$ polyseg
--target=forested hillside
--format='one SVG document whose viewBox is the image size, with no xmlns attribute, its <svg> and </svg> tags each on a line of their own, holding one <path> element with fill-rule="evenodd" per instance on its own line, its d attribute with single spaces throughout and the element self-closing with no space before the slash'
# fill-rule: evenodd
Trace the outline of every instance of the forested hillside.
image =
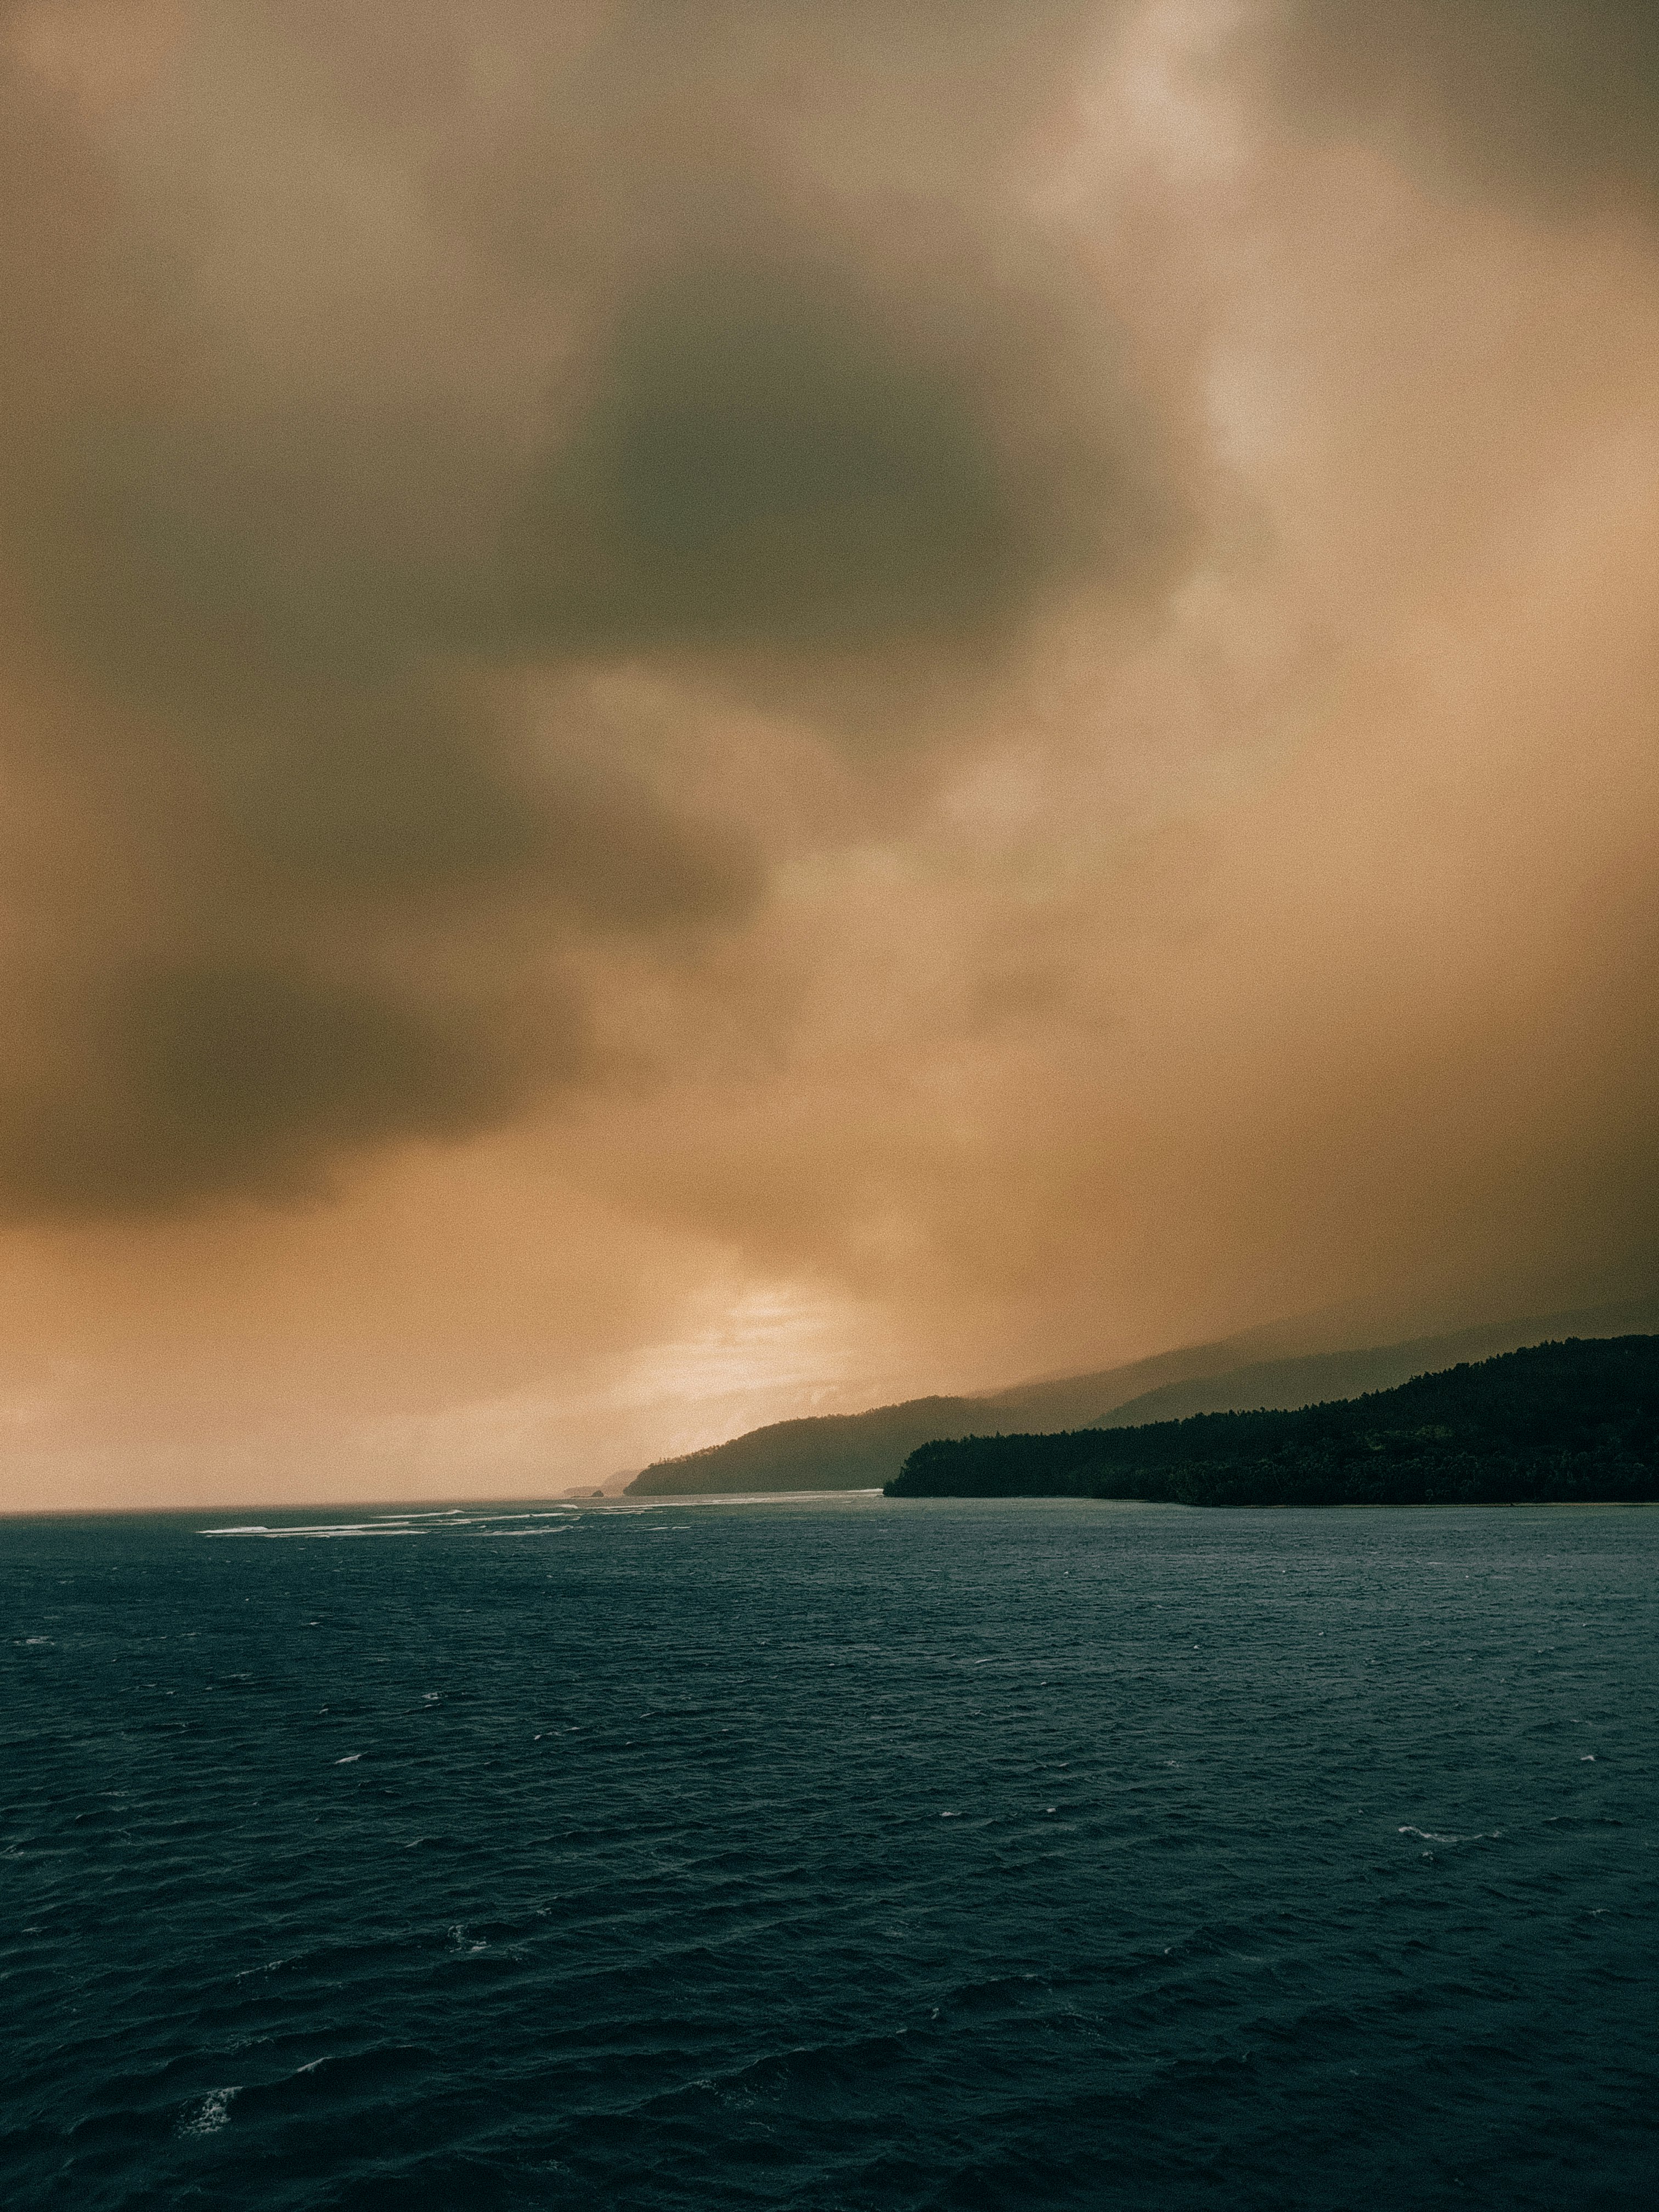
<svg viewBox="0 0 1659 2212">
<path fill-rule="evenodd" d="M 1223 1340 L 1183 1347 L 1109 1369 L 1036 1379 L 972 1396 L 921 1398 L 853 1414 L 804 1416 L 758 1428 L 694 1453 L 652 1463 L 627 1486 L 637 1497 L 876 1486 L 891 1482 L 913 1449 L 933 1438 L 991 1430 L 1036 1433 L 1084 1428 L 1142 1426 L 1201 1412 L 1297 1407 L 1389 1388 L 1415 1375 L 1552 1340 L 1610 1337 L 1659 1328 L 1659 1297 L 1644 1300 L 1471 1327 L 1449 1334 L 1358 1348 L 1314 1350 L 1311 1340 L 1339 1326 L 1328 1317 L 1275 1322 Z"/>
<path fill-rule="evenodd" d="M 1294 1411 L 1216 1413 L 1130 1428 L 930 1441 L 912 1452 L 889 1496 L 1064 1496 L 1142 1498 L 1216 1505 L 1537 1502 L 1659 1499 L 1659 1335 L 1549 1343 L 1415 1378 L 1392 1389 Z"/>
</svg>

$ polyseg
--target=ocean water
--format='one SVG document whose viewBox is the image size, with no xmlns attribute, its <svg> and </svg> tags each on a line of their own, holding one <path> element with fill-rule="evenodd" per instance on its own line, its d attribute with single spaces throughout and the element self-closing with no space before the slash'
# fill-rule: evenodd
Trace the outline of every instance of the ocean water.
<svg viewBox="0 0 1659 2212">
<path fill-rule="evenodd" d="M 1659 1509 L 1247 1511 L 842 1498 L 786 1503 L 541 1509 L 327 1524 L 325 1516 L 169 1517 L 0 1523 L 0 2202 L 9 2209 L 502 2208 L 1095 2208 L 1649 2207 L 1659 2195 Z"/>
</svg>

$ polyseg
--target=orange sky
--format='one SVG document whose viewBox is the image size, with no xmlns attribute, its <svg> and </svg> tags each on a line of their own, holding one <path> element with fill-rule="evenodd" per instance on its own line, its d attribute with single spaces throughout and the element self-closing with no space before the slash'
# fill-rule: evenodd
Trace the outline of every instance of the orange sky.
<svg viewBox="0 0 1659 2212">
<path fill-rule="evenodd" d="M 1655 1279 L 1655 874 L 1659 849 L 1659 37 L 1645 6 L 1569 0 L 1355 12 L 1330 0 L 876 1 L 648 0 L 0 0 L 0 1506 L 476 1496 L 556 1489 L 784 1416 L 1107 1362 L 1346 1301 L 1378 1335 L 1621 1294 Z"/>
</svg>

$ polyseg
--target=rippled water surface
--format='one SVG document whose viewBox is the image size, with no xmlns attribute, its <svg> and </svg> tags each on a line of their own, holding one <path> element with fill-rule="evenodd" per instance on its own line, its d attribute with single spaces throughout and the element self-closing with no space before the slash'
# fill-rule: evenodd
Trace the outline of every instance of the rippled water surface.
<svg viewBox="0 0 1659 2212">
<path fill-rule="evenodd" d="M 9 2208 L 740 2208 L 1538 2206 L 1635 2208 L 1659 2201 L 1659 1510 L 1280 1512 L 848 1499 L 387 1519 L 206 1535 L 235 1516 L 1 1523 L 0 2201 Z"/>
</svg>

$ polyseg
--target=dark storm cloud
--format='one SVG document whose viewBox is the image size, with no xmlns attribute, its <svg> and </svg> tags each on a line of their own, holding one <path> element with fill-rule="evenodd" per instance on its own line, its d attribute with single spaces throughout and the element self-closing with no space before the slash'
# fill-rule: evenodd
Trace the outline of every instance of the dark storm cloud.
<svg viewBox="0 0 1659 2212">
<path fill-rule="evenodd" d="M 15 1091 L 0 1102 L 0 1173 L 15 1207 L 72 1214 L 174 1206 L 185 1200 L 238 1193 L 278 1199 L 312 1194 L 325 1186 L 325 1164 L 338 1149 L 402 1138 L 454 1136 L 499 1115 L 518 1097 L 529 1071 L 514 1061 L 507 1025 L 488 1012 L 404 1003 L 396 993 L 340 984 L 303 969 L 211 964 L 143 968 L 106 975 L 79 1016 L 69 1081 L 47 1097 Z M 577 1041 L 566 1038 L 568 1074 Z"/>
<path fill-rule="evenodd" d="M 285 720 L 242 728 L 240 755 L 226 757 L 218 729 L 202 732 L 229 819 L 249 845 L 295 885 L 450 902 L 520 877 L 550 913 L 622 930 L 736 921 L 750 910 L 760 887 L 756 858 L 738 834 L 676 811 L 578 728 L 573 709 L 548 760 L 526 760 L 506 713 L 492 714 L 481 686 L 420 675 L 379 687 L 327 690 Z"/>
<path fill-rule="evenodd" d="M 666 790 L 583 703 L 582 681 L 609 665 L 690 654 L 727 700 L 777 698 L 833 720 L 851 690 L 899 701 L 917 653 L 960 688 L 1049 587 L 1088 574 L 1129 599 L 1157 589 L 1179 563 L 1189 523 L 1168 450 L 1120 368 L 1109 315 L 1073 269 L 1048 264 L 997 180 L 1020 135 L 1044 115 L 1107 15 L 1080 6 L 611 9 L 246 6 L 173 15 L 134 3 L 104 26 L 155 27 L 147 84 L 119 159 L 79 96 L 97 55 L 61 9 L 7 11 L 59 43 L 13 48 L 0 87 L 0 266 L 14 307 L 0 348 L 12 433 L 0 474 L 0 537 L 17 618 L 10 659 L 64 702 L 9 732 L 111 825 L 120 890 L 94 881 L 57 957 L 34 936 L 26 985 L 40 1055 L 0 1110 L 0 1181 L 22 1208 L 153 1206 L 315 1182 L 335 1152 L 489 1124 L 580 1072 L 568 949 L 619 931 L 664 946 L 753 913 L 766 868 L 752 837 Z M 307 212 L 322 144 L 364 163 L 363 204 L 395 186 L 402 233 L 359 250 L 355 194 Z M 439 981 L 503 903 L 540 928 L 500 942 L 496 994 Z M 491 1005 L 510 1002 L 546 1048 L 520 1050 Z M 228 169 L 213 133 L 240 100 Z"/>
<path fill-rule="evenodd" d="M 1635 197 L 1651 211 L 1659 201 L 1659 12 L 1649 0 L 1393 0 L 1386 6 L 1352 5 L 1350 0 L 1291 0 L 1272 18 L 1272 73 L 1303 115 L 1326 127 L 1371 131 L 1437 162 L 1449 174 L 1559 206 Z"/>
<path fill-rule="evenodd" d="M 510 532 L 514 600 L 528 627 L 581 646 L 871 646 L 920 635 L 957 639 L 1009 624 L 1033 592 L 1069 568 L 1139 584 L 1180 534 L 1173 501 L 1148 464 L 1149 429 L 1136 441 L 1127 403 L 1105 426 L 1078 414 L 1042 446 L 1018 434 L 1012 393 L 997 389 L 1002 364 L 911 344 L 846 282 L 800 270 L 711 270 L 684 274 L 628 303 L 605 350 L 578 429 L 534 478 Z M 1037 313 L 1012 297 L 994 310 L 998 351 L 1019 351 L 1027 410 L 1054 428 L 1043 387 L 1054 358 Z M 1095 370 L 1109 380 L 1109 354 Z"/>
<path fill-rule="evenodd" d="M 455 193 L 454 215 L 482 252 L 566 301 L 582 337 L 561 366 L 553 435 L 514 503 L 505 539 L 507 599 L 533 634 L 573 649 L 864 650 L 929 638 L 957 648 L 1004 634 L 1056 579 L 1091 573 L 1132 596 L 1165 579 L 1191 541 L 1176 442 L 1122 368 L 1117 328 L 1097 282 L 1051 243 L 1008 188 L 1010 167 L 1038 125 L 1052 126 L 1117 12 L 1111 4 L 866 6 L 835 4 L 609 9 L 602 33 L 496 144 L 489 170 Z"/>
<path fill-rule="evenodd" d="M 568 449 L 556 455 L 526 500 L 516 549 L 527 619 L 597 642 L 842 639 L 921 625 L 953 628 L 989 618 L 1008 595 L 1018 563 L 1018 526 L 987 434 L 949 375 L 905 363 L 882 332 L 778 278 L 688 282 L 627 311 L 598 380 L 593 403 Z"/>
</svg>

